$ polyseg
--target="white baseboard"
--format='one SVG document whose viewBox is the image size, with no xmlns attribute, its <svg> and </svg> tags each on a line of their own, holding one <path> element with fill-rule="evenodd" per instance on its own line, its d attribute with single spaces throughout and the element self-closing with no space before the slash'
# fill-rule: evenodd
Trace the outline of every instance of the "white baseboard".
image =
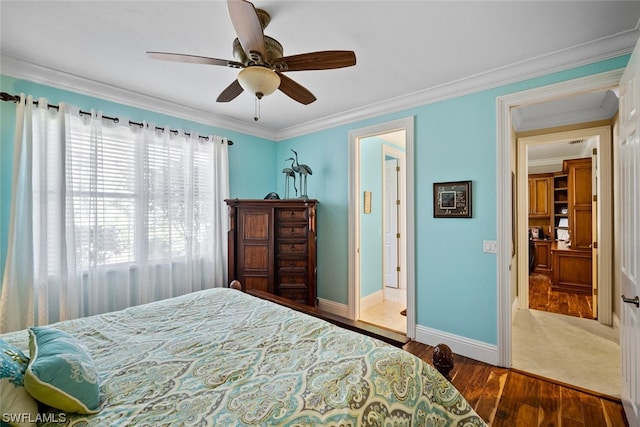
<svg viewBox="0 0 640 427">
<path fill-rule="evenodd" d="M 366 310 L 374 306 L 383 302 L 384 300 L 384 293 L 382 289 L 377 291 L 360 299 L 360 311 L 361 313 Z"/>
<path fill-rule="evenodd" d="M 498 357 L 497 346 L 444 332 L 420 325 L 416 325 L 416 334 L 415 341 L 432 346 L 442 343 L 448 345 L 454 353 L 486 363 L 497 366 L 498 362 Z"/>
<path fill-rule="evenodd" d="M 347 318 L 351 318 L 350 311 L 348 305 L 339 303 L 329 300 L 318 298 L 318 309 L 337 315 Z"/>
<path fill-rule="evenodd" d="M 614 329 L 619 329 L 620 327 L 620 320 L 617 313 L 614 312 L 613 315 L 613 325 Z"/>
<path fill-rule="evenodd" d="M 416 325 L 415 341 L 432 346 L 443 343 L 449 346 L 454 353 L 486 363 L 497 366 L 498 359 L 497 346 L 444 332 L 420 325 Z M 318 298 L 318 309 L 347 318 L 351 318 L 348 305 L 339 303 L 329 300 Z"/>
<path fill-rule="evenodd" d="M 519 301 L 517 295 L 516 298 L 513 300 L 512 307 L 511 321 L 513 321 L 514 317 L 515 317 L 516 313 L 519 309 Z"/>
</svg>

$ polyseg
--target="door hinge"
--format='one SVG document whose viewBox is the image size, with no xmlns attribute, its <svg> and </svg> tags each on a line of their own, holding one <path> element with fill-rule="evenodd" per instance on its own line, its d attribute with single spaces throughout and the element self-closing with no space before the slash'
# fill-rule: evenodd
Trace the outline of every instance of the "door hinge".
<svg viewBox="0 0 640 427">
<path fill-rule="evenodd" d="M 399 172 L 400 171 L 400 167 L 398 166 L 396 166 L 396 172 Z"/>
<path fill-rule="evenodd" d="M 598 247 L 598 245 L 597 241 L 594 241 L 592 244 L 592 248 L 595 249 L 599 248 Z"/>
<path fill-rule="evenodd" d="M 592 154 L 595 155 L 597 155 L 597 148 L 593 148 L 592 150 Z"/>
<path fill-rule="evenodd" d="M 397 272 L 400 272 L 400 266 L 397 266 L 396 269 Z"/>
<path fill-rule="evenodd" d="M 400 201 L 398 198 L 396 201 L 396 205 L 400 205 Z"/>
<path fill-rule="evenodd" d="M 397 233 L 396 236 L 397 239 L 400 239 L 400 233 Z"/>
<path fill-rule="evenodd" d="M 592 197 L 592 201 L 595 202 L 597 202 L 597 195 L 593 195 Z"/>
</svg>

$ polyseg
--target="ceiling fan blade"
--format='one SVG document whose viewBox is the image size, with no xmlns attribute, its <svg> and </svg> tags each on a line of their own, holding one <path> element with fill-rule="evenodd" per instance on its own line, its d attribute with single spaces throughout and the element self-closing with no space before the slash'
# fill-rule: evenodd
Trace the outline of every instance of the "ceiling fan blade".
<svg viewBox="0 0 640 427">
<path fill-rule="evenodd" d="M 234 99 L 243 92 L 243 88 L 240 85 L 237 79 L 236 79 L 226 88 L 222 91 L 216 100 L 218 102 L 228 102 Z"/>
<path fill-rule="evenodd" d="M 298 83 L 288 77 L 284 75 L 279 73 L 281 80 L 280 85 L 278 89 L 294 100 L 305 105 L 307 105 L 315 101 L 316 97 L 308 90 Z"/>
<path fill-rule="evenodd" d="M 199 56 L 185 54 L 162 52 L 147 51 L 146 53 L 150 58 L 155 59 L 171 61 L 200 64 L 225 66 L 235 68 L 243 68 L 244 66 L 242 63 L 230 60 Z"/>
<path fill-rule="evenodd" d="M 335 69 L 353 66 L 356 64 L 356 57 L 353 51 L 336 50 L 334 51 L 321 51 L 283 57 L 276 60 L 273 66 L 274 70 L 283 72 L 290 71 L 319 70 Z"/>
<path fill-rule="evenodd" d="M 264 37 L 262 27 L 255 8 L 253 4 L 245 0 L 227 0 L 228 11 L 234 28 L 243 49 L 249 58 L 255 62 L 262 62 L 266 56 L 265 51 Z M 254 55 L 259 53 L 259 58 Z"/>
</svg>

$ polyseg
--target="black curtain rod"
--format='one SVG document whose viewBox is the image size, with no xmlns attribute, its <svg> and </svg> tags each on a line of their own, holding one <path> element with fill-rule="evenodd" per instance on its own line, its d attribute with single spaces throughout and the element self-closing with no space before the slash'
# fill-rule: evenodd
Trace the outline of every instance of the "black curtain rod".
<svg viewBox="0 0 640 427">
<path fill-rule="evenodd" d="M 16 103 L 20 101 L 20 96 L 16 95 L 12 95 L 8 93 L 4 92 L 0 92 L 0 100 L 3 101 L 13 102 Z M 103 115 L 102 118 L 110 120 L 117 124 L 120 121 L 118 117 L 112 117 Z M 129 125 L 133 125 L 143 127 L 145 123 L 129 121 Z M 49 104 L 47 108 L 59 109 L 58 105 Z M 80 115 L 90 115 L 92 113 L 80 110 Z M 199 136 L 200 139 L 209 140 L 209 136 Z M 169 132 L 176 134 L 180 131 L 171 129 L 170 128 Z M 164 131 L 165 128 L 156 126 L 155 129 L 157 130 Z M 227 145 L 234 145 L 233 141 L 227 140 Z M 33 104 L 37 106 L 38 105 L 38 101 L 34 99 Z M 187 136 L 191 136 L 190 132 L 183 132 Z"/>
</svg>

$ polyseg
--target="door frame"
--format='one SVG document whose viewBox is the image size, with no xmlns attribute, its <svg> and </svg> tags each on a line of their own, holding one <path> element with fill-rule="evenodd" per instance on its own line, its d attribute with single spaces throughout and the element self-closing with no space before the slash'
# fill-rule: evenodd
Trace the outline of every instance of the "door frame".
<svg viewBox="0 0 640 427">
<path fill-rule="evenodd" d="M 498 366 L 511 367 L 511 342 L 513 305 L 517 296 L 516 283 L 512 283 L 512 279 L 517 281 L 517 274 L 511 274 L 512 267 L 517 269 L 517 254 L 522 252 L 517 241 L 514 255 L 512 252 L 513 226 L 512 215 L 513 215 L 511 175 L 515 170 L 516 139 L 511 120 L 511 108 L 542 102 L 586 92 L 617 88 L 624 69 L 619 69 L 598 74 L 502 96 L 496 98 L 496 154 L 497 180 L 496 184 L 497 196 L 497 284 L 497 303 L 498 307 L 497 320 L 497 336 Z"/>
<path fill-rule="evenodd" d="M 597 283 L 599 287 L 597 302 L 600 307 L 598 318 L 599 323 L 612 326 L 613 260 L 613 204 L 612 191 L 603 191 L 603 188 L 613 188 L 612 135 L 612 125 L 601 126 L 589 127 L 568 131 L 548 133 L 517 139 L 517 189 L 518 247 L 516 253 L 524 255 L 528 249 L 527 234 L 528 236 L 527 195 L 528 155 L 526 149 L 529 145 L 533 145 L 598 137 L 597 156 L 600 168 L 600 178 L 595 189 L 598 202 L 598 214 L 594 221 L 597 226 L 597 231 L 591 238 L 598 243 L 598 259 L 593 261 L 597 266 Z M 529 305 L 528 296 L 528 256 L 517 256 L 518 286 L 517 306 L 521 309 L 528 309 Z"/>
<path fill-rule="evenodd" d="M 360 278 L 360 258 L 359 253 L 360 231 L 360 213 L 362 209 L 362 203 L 360 195 L 360 139 L 400 130 L 405 130 L 405 165 L 406 165 L 403 177 L 405 183 L 406 195 L 405 209 L 406 235 L 405 243 L 407 296 L 407 337 L 415 338 L 415 245 L 414 206 L 414 116 L 408 117 L 399 119 L 349 131 L 349 186 L 348 227 L 350 231 L 348 235 L 348 311 L 351 319 L 355 320 L 359 312 Z"/>
</svg>

